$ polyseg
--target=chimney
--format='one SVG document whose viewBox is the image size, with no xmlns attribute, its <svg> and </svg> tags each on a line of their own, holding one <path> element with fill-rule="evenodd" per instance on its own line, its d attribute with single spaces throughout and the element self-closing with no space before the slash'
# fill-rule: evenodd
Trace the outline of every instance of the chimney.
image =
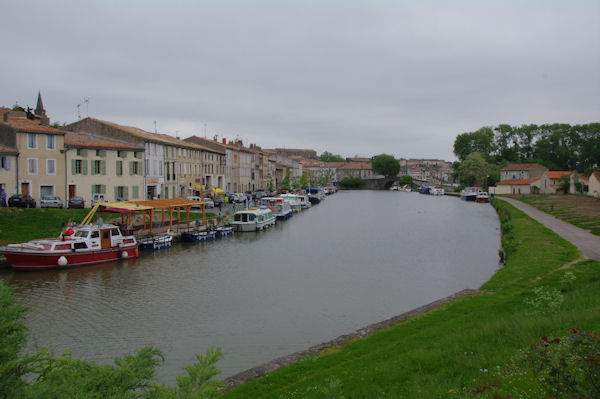
<svg viewBox="0 0 600 399">
<path fill-rule="evenodd" d="M 223 144 L 227 144 L 227 139 L 226 138 L 222 138 L 222 142 Z"/>
</svg>

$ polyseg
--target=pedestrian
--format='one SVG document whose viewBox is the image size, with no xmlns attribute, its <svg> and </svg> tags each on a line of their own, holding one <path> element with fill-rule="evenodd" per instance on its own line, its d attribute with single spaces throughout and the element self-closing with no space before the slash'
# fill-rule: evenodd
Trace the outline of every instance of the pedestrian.
<svg viewBox="0 0 600 399">
<path fill-rule="evenodd" d="M 7 203 L 6 198 L 7 198 L 7 194 L 4 188 L 2 188 L 0 195 L 0 206 L 3 207 L 7 207 Z"/>
</svg>

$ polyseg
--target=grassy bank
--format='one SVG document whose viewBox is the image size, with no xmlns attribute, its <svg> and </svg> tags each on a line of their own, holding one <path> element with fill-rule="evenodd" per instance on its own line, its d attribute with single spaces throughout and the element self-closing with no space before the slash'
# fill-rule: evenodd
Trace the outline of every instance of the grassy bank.
<svg viewBox="0 0 600 399">
<path fill-rule="evenodd" d="M 564 221 L 572 224 L 578 227 L 588 230 L 593 234 L 600 235 L 600 200 L 589 196 L 579 195 L 571 195 L 555 194 L 553 195 L 525 195 L 513 196 L 514 198 L 526 203 L 540 210 L 550 214 Z"/>
<path fill-rule="evenodd" d="M 537 398 L 553 396 L 544 390 L 548 386 L 540 384 L 526 358 L 529 348 L 543 336 L 565 338 L 572 328 L 598 331 L 600 324 L 600 262 L 590 261 L 575 262 L 567 268 L 561 267 L 580 258 L 580 254 L 574 246 L 506 203 L 515 245 L 504 266 L 481 288 L 482 294 L 463 298 L 443 307 L 339 348 L 329 350 L 319 356 L 308 358 L 294 365 L 282 368 L 264 377 L 245 384 L 225 394 L 224 398 L 436 398 L 447 397 L 476 398 L 513 397 Z"/>
<path fill-rule="evenodd" d="M 44 209 L 36 208 L 32 209 L 22 208 L 0 208 L 0 239 L 0 243 L 11 242 L 25 242 L 34 239 L 40 238 L 55 237 L 60 234 L 63 224 L 71 220 L 75 223 L 80 223 L 88 213 L 90 209 Z M 115 221 L 121 222 L 121 215 L 112 213 L 103 213 L 104 222 Z M 201 219 L 201 213 L 190 213 L 190 220 Z M 158 223 L 161 219 L 160 213 L 154 215 L 154 221 Z M 217 216 L 213 213 L 207 213 L 207 218 L 213 218 Z M 182 220 L 185 220 L 186 215 L 182 212 Z M 141 224 L 141 216 L 138 217 Z"/>
</svg>

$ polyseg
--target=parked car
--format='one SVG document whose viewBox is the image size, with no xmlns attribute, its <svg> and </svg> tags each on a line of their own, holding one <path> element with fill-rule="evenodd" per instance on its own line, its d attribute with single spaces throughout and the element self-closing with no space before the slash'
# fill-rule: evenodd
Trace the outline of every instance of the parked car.
<svg viewBox="0 0 600 399">
<path fill-rule="evenodd" d="M 246 198 L 246 195 L 242 193 L 233 193 L 231 197 L 230 196 L 230 201 L 233 202 L 237 203 L 241 203 L 245 202 Z"/>
<path fill-rule="evenodd" d="M 82 208 L 82 210 L 85 206 L 85 203 L 83 197 L 77 196 L 73 196 L 69 199 L 68 203 L 68 207 L 71 208 Z"/>
<path fill-rule="evenodd" d="M 40 201 L 40 207 L 43 208 L 63 208 L 64 204 L 64 202 L 57 196 L 53 196 L 43 195 Z"/>
<path fill-rule="evenodd" d="M 12 196 L 11 196 L 8 201 L 8 205 L 14 207 L 22 207 L 35 208 L 36 206 L 36 202 L 34 198 L 27 194 L 16 194 Z"/>
<path fill-rule="evenodd" d="M 214 208 L 215 205 L 212 199 L 207 197 L 206 196 L 203 200 L 205 207 L 212 208 Z"/>
<path fill-rule="evenodd" d="M 218 196 L 213 199 L 214 206 L 216 206 L 218 207 L 219 205 L 224 203 L 224 198 L 219 196 Z"/>
<path fill-rule="evenodd" d="M 202 198 L 198 196 L 188 196 L 187 198 L 188 200 L 197 201 L 198 204 L 196 205 L 192 205 L 192 207 L 200 207 L 200 205 L 202 202 Z"/>
<path fill-rule="evenodd" d="M 106 202 L 107 200 L 106 195 L 102 193 L 94 193 L 92 196 L 91 204 L 92 208 L 96 203 L 97 202 Z"/>
</svg>

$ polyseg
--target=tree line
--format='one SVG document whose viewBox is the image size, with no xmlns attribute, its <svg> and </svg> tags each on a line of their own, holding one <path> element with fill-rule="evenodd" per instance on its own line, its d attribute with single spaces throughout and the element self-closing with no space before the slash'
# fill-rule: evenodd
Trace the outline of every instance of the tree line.
<svg viewBox="0 0 600 399">
<path fill-rule="evenodd" d="M 467 132 L 457 135 L 454 144 L 454 153 L 460 161 L 454 164 L 455 175 L 463 182 L 468 183 L 474 181 L 479 182 L 487 179 L 488 184 L 494 184 L 499 178 L 499 169 L 509 163 L 530 163 L 537 162 L 552 170 L 576 171 L 589 174 L 600 166 L 600 123 L 592 123 L 580 125 L 558 124 L 531 125 L 513 126 L 502 124 L 495 127 L 483 127 L 474 132 Z M 477 167 L 487 169 L 478 173 L 475 178 L 472 174 Z M 477 152 L 481 158 L 471 155 Z M 468 160 L 467 165 L 463 164 Z"/>
</svg>

